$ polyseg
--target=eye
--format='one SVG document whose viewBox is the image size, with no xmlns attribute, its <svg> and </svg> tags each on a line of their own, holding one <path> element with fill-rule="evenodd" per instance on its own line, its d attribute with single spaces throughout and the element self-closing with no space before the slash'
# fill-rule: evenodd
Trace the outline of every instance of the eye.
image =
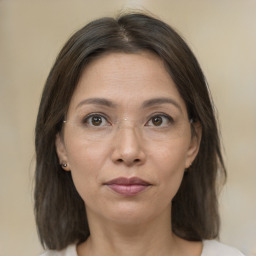
<svg viewBox="0 0 256 256">
<path fill-rule="evenodd" d="M 92 114 L 88 116 L 84 119 L 83 123 L 84 123 L 89 126 L 99 127 L 102 126 L 108 126 L 109 124 L 109 123 L 105 117 L 101 115 L 97 114 Z"/>
<path fill-rule="evenodd" d="M 150 119 L 147 123 L 146 126 L 150 126 L 161 127 L 167 126 L 171 124 L 173 120 L 172 117 L 171 117 L 167 115 L 159 114 L 160 115 L 155 115 L 152 117 Z"/>
</svg>

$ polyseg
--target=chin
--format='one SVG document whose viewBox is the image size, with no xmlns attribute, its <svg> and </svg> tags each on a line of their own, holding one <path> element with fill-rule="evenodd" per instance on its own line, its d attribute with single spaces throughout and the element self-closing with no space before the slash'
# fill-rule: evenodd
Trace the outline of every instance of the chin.
<svg viewBox="0 0 256 256">
<path fill-rule="evenodd" d="M 120 225 L 128 225 L 131 227 L 137 226 L 151 221 L 158 218 L 165 210 L 161 211 L 158 209 L 160 211 L 156 211 L 156 207 L 153 207 L 153 205 L 148 205 L 132 202 L 127 202 L 123 203 L 119 203 L 118 207 L 114 207 L 110 209 L 109 210 L 105 209 L 103 219 L 104 217 L 113 223 Z"/>
</svg>

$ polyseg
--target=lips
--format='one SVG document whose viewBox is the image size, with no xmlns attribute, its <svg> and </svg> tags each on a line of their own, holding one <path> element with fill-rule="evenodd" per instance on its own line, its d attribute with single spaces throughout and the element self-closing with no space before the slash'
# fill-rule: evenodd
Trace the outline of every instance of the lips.
<svg viewBox="0 0 256 256">
<path fill-rule="evenodd" d="M 128 196 L 132 196 L 136 195 L 141 192 L 148 188 L 151 184 L 137 177 L 128 178 L 122 177 L 120 177 L 109 181 L 103 184 L 105 185 L 115 192 L 122 195 Z"/>
</svg>

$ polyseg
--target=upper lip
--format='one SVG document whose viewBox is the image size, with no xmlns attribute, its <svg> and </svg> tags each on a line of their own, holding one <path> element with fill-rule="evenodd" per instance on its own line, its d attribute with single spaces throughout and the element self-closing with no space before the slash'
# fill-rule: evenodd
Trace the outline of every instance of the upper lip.
<svg viewBox="0 0 256 256">
<path fill-rule="evenodd" d="M 129 178 L 123 177 L 120 177 L 113 179 L 103 184 L 108 185 L 114 185 L 112 184 L 121 185 L 142 185 L 146 186 L 151 185 L 150 183 L 138 177 L 133 177 Z"/>
</svg>

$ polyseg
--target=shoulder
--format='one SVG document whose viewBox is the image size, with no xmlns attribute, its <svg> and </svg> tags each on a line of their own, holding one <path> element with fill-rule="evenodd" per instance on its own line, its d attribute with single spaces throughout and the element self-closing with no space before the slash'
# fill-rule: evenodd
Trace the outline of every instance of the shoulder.
<svg viewBox="0 0 256 256">
<path fill-rule="evenodd" d="M 73 245 L 70 245 L 64 249 L 60 251 L 53 250 L 49 250 L 39 256 L 78 256 L 77 253 L 76 249 L 76 245 L 75 244 L 71 244 Z"/>
<path fill-rule="evenodd" d="M 202 255 L 200 256 L 224 256 L 222 255 L 229 256 L 244 256 L 240 251 L 234 248 L 223 244 L 215 240 L 204 240 L 203 243 L 203 248 Z"/>
</svg>

